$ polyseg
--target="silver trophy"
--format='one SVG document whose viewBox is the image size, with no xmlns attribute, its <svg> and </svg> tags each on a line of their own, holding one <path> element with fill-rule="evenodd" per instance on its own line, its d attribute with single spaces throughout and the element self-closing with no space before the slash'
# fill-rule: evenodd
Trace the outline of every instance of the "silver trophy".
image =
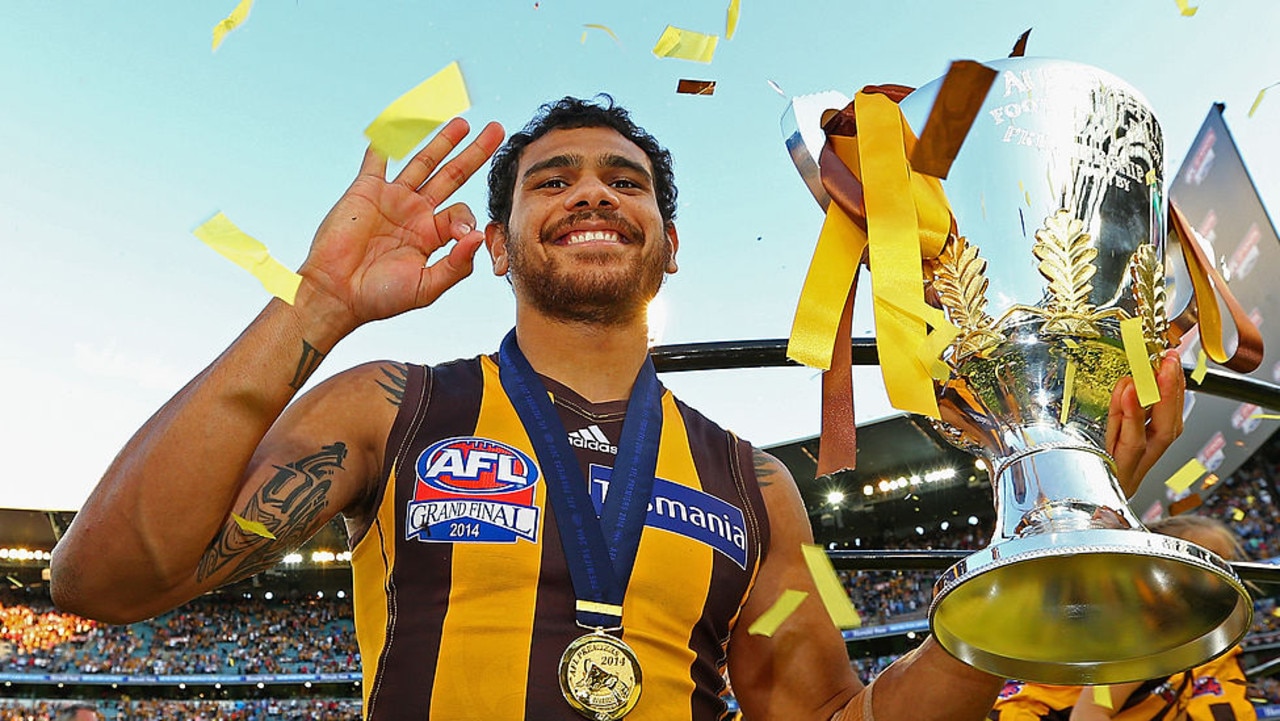
<svg viewBox="0 0 1280 721">
<path fill-rule="evenodd" d="M 994 487 L 997 523 L 991 545 L 951 567 L 937 582 L 929 617 L 934 635 L 949 652 L 971 665 L 1004 677 L 1058 684 L 1115 683 L 1166 676 L 1226 652 L 1242 638 L 1253 618 L 1250 598 L 1228 563 L 1198 545 L 1147 531 L 1125 502 L 1104 438 L 1112 391 L 1131 370 L 1120 331 L 1121 320 L 1140 318 L 1148 363 L 1166 348 L 1162 131 L 1144 98 L 1126 83 L 1096 68 L 1064 61 L 1012 57 L 986 64 L 999 73 L 943 185 L 957 225 L 939 257 L 925 262 L 927 293 L 962 332 L 942 356 L 951 370 L 949 379 L 935 384 L 942 420 L 935 425 L 950 442 L 985 459 Z M 940 79 L 915 91 L 899 105 L 918 136 L 941 85 Z M 783 121 L 793 156 L 810 146 L 796 129 L 814 119 L 795 111 Z"/>
</svg>

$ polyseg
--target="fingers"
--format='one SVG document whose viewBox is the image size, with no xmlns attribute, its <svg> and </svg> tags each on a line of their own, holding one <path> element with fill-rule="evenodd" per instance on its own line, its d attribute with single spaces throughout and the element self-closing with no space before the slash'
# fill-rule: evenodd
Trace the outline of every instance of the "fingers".
<svg viewBox="0 0 1280 721">
<path fill-rule="evenodd" d="M 358 175 L 363 176 L 368 175 L 377 177 L 380 180 L 385 180 L 387 162 L 386 158 L 374 150 L 371 144 L 366 148 Z"/>
<path fill-rule="evenodd" d="M 1134 472 L 1139 481 L 1181 434 L 1183 430 L 1183 410 L 1185 394 L 1185 378 L 1178 353 L 1170 351 L 1162 360 L 1157 377 L 1161 400 L 1151 408 L 1150 419 L 1146 426 L 1146 446 Z"/>
<path fill-rule="evenodd" d="M 397 177 L 395 182 L 414 189 L 432 206 L 438 206 L 459 188 L 496 152 L 504 136 L 504 131 L 498 123 L 490 122 L 458 155 L 442 165 L 443 161 L 462 141 L 469 131 L 469 125 L 461 118 L 454 118 L 418 153 L 413 157 Z"/>
<path fill-rule="evenodd" d="M 1115 461 L 1118 479 L 1126 497 L 1132 496 L 1142 480 L 1138 470 L 1146 449 L 1145 414 L 1138 401 L 1132 378 L 1124 377 L 1117 385 L 1113 392 L 1107 427 L 1107 450 Z"/>
<path fill-rule="evenodd" d="M 497 150 L 504 138 L 504 131 L 498 123 L 492 122 L 485 126 L 471 143 L 447 163 L 440 167 L 426 179 L 418 191 L 423 198 L 434 207 L 440 205 L 469 179 Z"/>
<path fill-rule="evenodd" d="M 1168 352 L 1162 360 L 1157 377 L 1161 400 L 1150 408 L 1150 419 L 1138 401 L 1132 378 L 1126 377 L 1118 383 L 1113 393 L 1106 431 L 1107 449 L 1116 462 L 1118 477 L 1127 497 L 1134 494 L 1146 474 L 1179 436 L 1184 428 L 1182 415 L 1185 391 L 1185 379 L 1177 352 Z"/>
<path fill-rule="evenodd" d="M 456 241 L 446 255 L 423 269 L 420 277 L 418 297 L 419 305 L 426 305 L 433 302 L 448 289 L 471 274 L 475 255 L 484 240 L 484 234 L 468 225 L 460 223 L 455 225 Z"/>
<path fill-rule="evenodd" d="M 1170 350 L 1162 359 L 1157 378 L 1161 400 L 1151 408 L 1151 415 L 1149 427 L 1149 440 L 1160 444 L 1160 452 L 1166 449 L 1183 431 L 1183 410 L 1186 388 L 1186 381 L 1180 358 L 1176 351 Z"/>
<path fill-rule="evenodd" d="M 395 181 L 416 191 L 437 167 L 469 133 L 469 125 L 466 120 L 456 117 L 447 122 L 424 148 L 414 155 L 397 176 Z"/>
<path fill-rule="evenodd" d="M 444 242 L 452 238 L 456 239 L 472 231 L 476 226 L 476 219 L 470 208 L 464 203 L 455 203 L 435 213 L 432 219 L 435 225 L 436 236 Z"/>
</svg>

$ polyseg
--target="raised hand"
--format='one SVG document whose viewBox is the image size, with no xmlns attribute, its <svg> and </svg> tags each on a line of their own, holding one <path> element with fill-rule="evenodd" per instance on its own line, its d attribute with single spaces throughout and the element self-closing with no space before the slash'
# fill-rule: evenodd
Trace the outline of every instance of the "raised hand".
<svg viewBox="0 0 1280 721">
<path fill-rule="evenodd" d="M 1177 351 L 1169 350 L 1163 358 L 1157 376 L 1161 400 L 1149 409 L 1142 409 L 1131 377 L 1124 377 L 1113 391 L 1106 431 L 1106 449 L 1115 460 L 1120 483 L 1126 497 L 1131 497 L 1137 490 L 1144 476 L 1173 442 L 1182 433 L 1185 379 Z"/>
<path fill-rule="evenodd" d="M 386 159 L 367 149 L 358 176 L 318 228 L 309 254 L 299 271 L 304 280 L 298 296 L 344 334 L 365 323 L 431 304 L 445 291 L 471 273 L 474 255 L 484 239 L 471 210 L 463 203 L 442 207 L 447 199 L 491 157 L 503 139 L 502 127 L 490 122 L 469 145 L 448 162 L 442 162 L 469 133 L 468 123 L 458 117 L 446 124 L 422 150 L 416 154 L 392 182 L 386 179 Z M 448 254 L 427 266 L 428 257 L 451 241 L 456 241 Z"/>
</svg>

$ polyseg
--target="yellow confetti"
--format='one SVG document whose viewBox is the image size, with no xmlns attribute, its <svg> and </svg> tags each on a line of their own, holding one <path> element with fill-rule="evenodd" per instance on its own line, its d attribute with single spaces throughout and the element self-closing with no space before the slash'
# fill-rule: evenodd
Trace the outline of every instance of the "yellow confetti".
<svg viewBox="0 0 1280 721">
<path fill-rule="evenodd" d="M 732 39 L 736 31 L 739 19 L 740 11 L 740 0 L 730 0 L 726 14 L 726 29 L 725 36 L 726 40 Z"/>
<path fill-rule="evenodd" d="M 470 104 L 464 80 L 456 60 L 395 100 L 380 113 L 364 131 L 376 151 L 382 155 L 397 160 L 407 155 L 436 127 L 467 110 Z"/>
<path fill-rule="evenodd" d="M 1063 397 L 1061 403 L 1060 417 L 1059 421 L 1061 425 L 1066 425 L 1068 421 L 1070 412 L 1070 408 L 1074 392 L 1076 370 L 1076 366 L 1074 358 L 1068 358 L 1063 385 Z"/>
<path fill-rule="evenodd" d="M 1238 522 L 1243 520 L 1247 516 L 1243 510 L 1236 508 L 1232 508 L 1232 516 L 1234 521 Z"/>
<path fill-rule="evenodd" d="M 1258 413 L 1250 416 L 1249 415 L 1249 419 L 1270 420 L 1280 420 L 1280 414 L 1274 414 Z"/>
<path fill-rule="evenodd" d="M 747 628 L 750 635 L 759 635 L 771 637 L 786 619 L 790 617 L 809 594 L 805 592 L 792 589 L 787 589 L 770 608 L 763 613 Z"/>
<path fill-rule="evenodd" d="M 1140 404 L 1144 407 L 1151 406 L 1160 400 L 1159 389 L 1152 366 L 1149 360 L 1143 335 L 1141 318 L 1130 318 L 1121 321 L 1120 328 L 1125 350 Z"/>
<path fill-rule="evenodd" d="M 861 621 L 825 552 L 820 546 L 805 543 L 802 547 L 805 560 L 823 603 L 834 624 L 842 629 L 861 627 Z"/>
<path fill-rule="evenodd" d="M 1280 606 L 1278 606 L 1271 611 L 1271 615 L 1276 617 L 1280 617 Z"/>
<path fill-rule="evenodd" d="M 718 41 L 718 36 L 704 34 L 667 25 L 652 51 L 655 56 L 688 60 L 705 63 L 711 63 Z"/>
<path fill-rule="evenodd" d="M 221 255 L 254 275 L 271 294 L 292 305 L 302 277 L 286 267 L 270 255 L 266 246 L 245 233 L 232 223 L 223 213 L 219 212 L 192 232 L 195 236 Z"/>
<path fill-rule="evenodd" d="M 614 31 L 607 26 L 600 24 L 588 23 L 583 26 L 590 29 L 597 29 L 606 33 L 617 43 L 621 46 L 621 43 Z M 584 43 L 587 36 L 587 33 L 584 30 L 583 37 L 583 41 Z"/>
<path fill-rule="evenodd" d="M 1196 364 L 1190 376 L 1191 380 L 1198 385 L 1202 382 L 1207 373 L 1207 354 L 1202 348 L 1198 350 Z"/>
<path fill-rule="evenodd" d="M 241 0 L 229 15 L 214 26 L 212 40 L 212 50 L 216 51 L 228 33 L 246 20 L 253 4 L 254 0 Z"/>
<path fill-rule="evenodd" d="M 1252 117 L 1259 106 L 1265 95 L 1267 88 L 1259 89 L 1259 91 L 1247 114 L 1247 117 Z"/>
<path fill-rule="evenodd" d="M 1187 17 L 1194 16 L 1199 8 L 1189 6 L 1189 0 L 1175 0 L 1176 3 L 1181 15 Z"/>
<path fill-rule="evenodd" d="M 1105 685 L 1093 687 L 1093 695 L 1095 704 L 1107 709 L 1113 709 L 1113 704 L 1110 687 Z"/>
<path fill-rule="evenodd" d="M 1145 177 L 1145 184 L 1149 186 L 1151 185 L 1155 185 L 1157 181 L 1157 177 L 1155 168 L 1151 168 L 1146 172 Z"/>
<path fill-rule="evenodd" d="M 1172 490 L 1180 493 L 1191 487 L 1201 476 L 1207 472 L 1207 468 L 1197 459 L 1192 458 L 1170 477 L 1165 481 L 1165 485 Z"/>
<path fill-rule="evenodd" d="M 1247 114 L 1247 117 L 1252 117 L 1258 108 L 1263 99 L 1267 90 L 1280 84 L 1280 83 L 1274 83 L 1261 89 L 1260 89 L 1250 109 Z"/>
<path fill-rule="evenodd" d="M 246 533 L 255 535 L 272 540 L 276 540 L 276 536 L 261 522 L 247 520 L 243 517 L 233 512 L 231 516 L 239 528 Z"/>
</svg>

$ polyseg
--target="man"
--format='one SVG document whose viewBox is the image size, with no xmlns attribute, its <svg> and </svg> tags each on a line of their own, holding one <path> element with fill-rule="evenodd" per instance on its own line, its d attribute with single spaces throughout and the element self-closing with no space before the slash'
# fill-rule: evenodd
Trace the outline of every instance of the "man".
<svg viewBox="0 0 1280 721">
<path fill-rule="evenodd" d="M 100 718 L 94 705 L 83 703 L 76 703 L 60 708 L 57 712 L 54 721 L 96 721 Z"/>
<path fill-rule="evenodd" d="M 844 646 L 821 603 L 801 554 L 812 533 L 797 489 L 783 464 L 722 430 L 660 389 L 648 361 L 645 307 L 676 263 L 675 192 L 669 155 L 620 108 L 567 98 L 548 106 L 495 157 L 490 177 L 490 222 L 482 235 L 469 208 L 443 202 L 497 150 L 503 131 L 491 123 L 454 160 L 442 162 L 468 131 L 454 119 L 389 183 L 384 160 L 367 151 L 360 174 L 317 231 L 294 306 L 273 300 L 226 352 L 156 414 L 125 447 L 54 552 L 53 595 L 63 608 L 119 623 L 154 615 L 221 584 L 267 569 L 336 514 L 344 513 L 352 536 L 357 632 L 364 662 L 367 718 L 557 718 L 702 719 L 720 716 L 725 657 L 737 697 L 747 718 L 978 719 L 989 709 L 1000 681 L 954 660 L 931 640 L 880 676 L 873 699 L 850 670 Z M 382 362 L 344 371 L 287 405 L 326 352 L 361 324 L 428 305 L 469 273 L 479 244 L 487 244 L 495 273 L 509 277 L 516 300 L 516 326 L 497 354 L 430 368 Z M 1135 482 L 1178 431 L 1177 402 L 1156 408 L 1150 429 L 1131 390 L 1118 392 L 1115 452 Z M 789 588 L 809 596 L 772 637 L 748 635 L 747 628 Z M 1181 399 L 1181 373 L 1173 357 L 1160 375 L 1166 397 Z M 237 518 L 266 525 L 276 540 L 243 529 Z M 448 255 L 424 269 L 426 258 L 452 240 Z"/>
</svg>

